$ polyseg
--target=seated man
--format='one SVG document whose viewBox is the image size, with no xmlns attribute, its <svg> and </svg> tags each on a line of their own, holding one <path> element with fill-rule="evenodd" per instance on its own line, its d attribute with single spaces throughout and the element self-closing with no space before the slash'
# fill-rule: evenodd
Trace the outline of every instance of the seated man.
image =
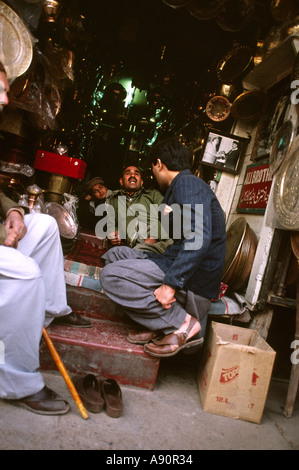
<svg viewBox="0 0 299 470">
<path fill-rule="evenodd" d="M 108 238 L 112 246 L 125 245 L 134 248 L 148 251 L 161 252 L 173 241 L 163 235 L 158 217 L 158 209 L 163 199 L 162 194 L 157 190 L 146 190 L 143 186 L 143 181 L 141 171 L 139 168 L 133 165 L 129 165 L 124 168 L 120 181 L 121 189 L 114 192 L 110 200 L 110 204 L 113 208 L 112 221 L 115 231 L 109 232 L 109 224 L 108 227 Z"/>
<path fill-rule="evenodd" d="M 67 304 L 64 274 L 64 262 L 57 223 L 54 218 L 45 214 L 33 213 L 24 215 L 24 209 L 19 207 L 0 190 L 0 216 L 5 220 L 0 226 L 0 287 L 1 297 L 0 320 L 0 398 L 9 399 L 37 413 L 44 414 L 64 414 L 70 409 L 68 403 L 47 387 L 39 370 L 39 348 L 43 326 L 47 326 L 54 320 L 70 326 L 90 327 L 92 323 L 73 313 Z M 9 87 L 4 68 L 0 65 L 0 98 L 2 104 L 7 104 Z"/>
<path fill-rule="evenodd" d="M 173 356 L 183 349 L 199 348 L 202 343 L 211 299 L 217 298 L 219 294 L 225 256 L 226 235 L 223 211 L 214 193 L 204 181 L 191 173 L 189 151 L 175 138 L 170 138 L 153 146 L 149 153 L 153 173 L 162 191 L 166 190 L 164 198 L 165 210 L 173 226 L 173 244 L 166 249 L 163 254 L 146 253 L 123 246 L 111 248 L 103 257 L 106 264 L 100 275 L 100 281 L 106 295 L 121 306 L 129 316 L 147 330 L 128 334 L 128 340 L 134 343 L 143 344 L 145 352 L 152 356 L 161 358 Z"/>
<path fill-rule="evenodd" d="M 85 189 L 87 194 L 85 198 L 80 198 L 77 213 L 78 218 L 79 222 L 81 228 L 89 229 L 90 230 L 95 231 L 95 227 L 100 218 L 96 216 L 96 208 L 100 205 L 109 203 L 109 201 L 113 193 L 113 192 L 105 186 L 104 180 L 100 177 L 96 177 L 87 182 Z"/>
</svg>

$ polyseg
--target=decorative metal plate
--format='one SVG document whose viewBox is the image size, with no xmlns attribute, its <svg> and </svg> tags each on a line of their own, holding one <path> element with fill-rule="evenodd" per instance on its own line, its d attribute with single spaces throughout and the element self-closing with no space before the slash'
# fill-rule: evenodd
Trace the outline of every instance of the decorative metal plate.
<svg viewBox="0 0 299 470">
<path fill-rule="evenodd" d="M 299 173 L 299 135 L 294 141 L 289 150 L 277 174 L 274 189 L 274 206 L 277 218 L 278 221 L 282 228 L 289 230 L 299 230 L 299 193 L 298 189 Z"/>
<path fill-rule="evenodd" d="M 32 61 L 33 51 L 31 38 L 25 25 L 18 15 L 12 9 L 2 2 L 0 2 L 0 61 L 4 64 L 7 74 L 8 79 L 16 78 L 24 73 L 29 67 Z"/>
<path fill-rule="evenodd" d="M 222 96 L 215 96 L 209 100 L 206 107 L 206 113 L 207 115 L 211 120 L 219 122 L 224 120 L 228 117 L 230 113 L 231 105 L 228 99 Z"/>
<path fill-rule="evenodd" d="M 246 231 L 247 225 L 246 219 L 243 217 L 238 217 L 229 227 L 226 233 L 226 253 L 223 274 L 223 279 L 226 277 L 233 264 L 237 259 L 240 254 Z"/>
<path fill-rule="evenodd" d="M 68 239 L 72 239 L 76 236 L 77 232 L 77 226 L 74 220 L 66 209 L 57 203 L 51 202 L 46 204 L 48 214 L 55 218 L 57 222 L 59 230 L 61 236 Z"/>
<path fill-rule="evenodd" d="M 246 27 L 253 18 L 254 18 L 257 6 L 256 4 L 256 0 L 228 0 L 220 13 L 217 17 L 216 20 L 219 26 L 224 30 L 233 32 L 240 31 Z"/>
<path fill-rule="evenodd" d="M 235 120 L 249 121 L 253 120 L 259 117 L 260 113 L 261 113 L 264 99 L 265 96 L 263 92 L 256 90 L 252 91 L 246 91 L 241 94 L 233 101 L 231 109 L 231 113 Z"/>
<path fill-rule="evenodd" d="M 218 77 L 221 83 L 230 84 L 236 79 L 246 70 L 250 63 L 253 57 L 251 48 L 249 46 L 240 44 L 232 47 L 225 56 L 221 59 L 217 65 L 216 69 Z"/>
<path fill-rule="evenodd" d="M 270 151 L 270 156 L 269 165 L 271 174 L 274 175 L 280 166 L 292 143 L 294 136 L 294 128 L 293 124 L 291 120 L 287 120 L 279 129 L 276 133 L 273 144 Z"/>
</svg>

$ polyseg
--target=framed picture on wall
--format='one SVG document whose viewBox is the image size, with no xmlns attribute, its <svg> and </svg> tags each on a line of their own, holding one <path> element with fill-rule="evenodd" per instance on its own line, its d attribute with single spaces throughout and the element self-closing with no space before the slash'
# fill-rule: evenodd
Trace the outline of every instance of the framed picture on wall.
<svg viewBox="0 0 299 470">
<path fill-rule="evenodd" d="M 213 129 L 209 129 L 203 147 L 200 157 L 200 163 L 206 165 L 225 171 L 236 174 L 239 172 L 241 165 L 249 139 L 238 136 Z"/>
</svg>

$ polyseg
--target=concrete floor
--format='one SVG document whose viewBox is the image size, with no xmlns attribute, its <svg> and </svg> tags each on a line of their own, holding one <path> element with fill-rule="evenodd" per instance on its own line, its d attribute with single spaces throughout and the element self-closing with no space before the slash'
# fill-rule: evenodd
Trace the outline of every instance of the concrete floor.
<svg viewBox="0 0 299 470">
<path fill-rule="evenodd" d="M 288 386 L 287 380 L 272 379 L 261 425 L 211 414 L 203 411 L 200 403 L 196 379 L 196 364 L 176 363 L 173 359 L 161 361 L 160 370 L 154 392 L 121 385 L 123 394 L 124 408 L 123 416 L 117 419 L 108 417 L 104 411 L 98 414 L 89 413 L 89 419 L 83 420 L 69 392 L 63 379 L 59 373 L 44 374 L 46 384 L 69 400 L 71 409 L 67 415 L 50 417 L 35 414 L 0 400 L 0 420 L 1 424 L 0 443 L 0 450 L 102 450 L 109 451 L 98 455 L 113 456 L 113 451 L 123 450 L 135 452 L 131 454 L 136 456 L 143 450 L 172 450 L 193 451 L 194 456 L 198 450 L 299 450 L 299 401 L 298 396 L 292 419 L 287 419 L 282 415 Z"/>
</svg>

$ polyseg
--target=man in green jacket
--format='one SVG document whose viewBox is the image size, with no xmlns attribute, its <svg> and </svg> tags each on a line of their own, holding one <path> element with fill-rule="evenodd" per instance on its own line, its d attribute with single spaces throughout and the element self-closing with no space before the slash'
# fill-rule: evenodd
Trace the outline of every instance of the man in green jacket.
<svg viewBox="0 0 299 470">
<path fill-rule="evenodd" d="M 161 254 L 166 248 L 172 242 L 163 230 L 158 219 L 158 211 L 163 199 L 162 195 L 157 189 L 150 190 L 144 189 L 141 170 L 137 166 L 129 165 L 124 168 L 120 181 L 121 188 L 113 194 L 110 200 L 110 205 L 113 210 L 111 214 L 111 219 L 113 230 L 109 232 L 109 223 L 108 226 L 108 238 L 112 246 L 124 245 L 145 251 L 153 251 Z"/>
</svg>

